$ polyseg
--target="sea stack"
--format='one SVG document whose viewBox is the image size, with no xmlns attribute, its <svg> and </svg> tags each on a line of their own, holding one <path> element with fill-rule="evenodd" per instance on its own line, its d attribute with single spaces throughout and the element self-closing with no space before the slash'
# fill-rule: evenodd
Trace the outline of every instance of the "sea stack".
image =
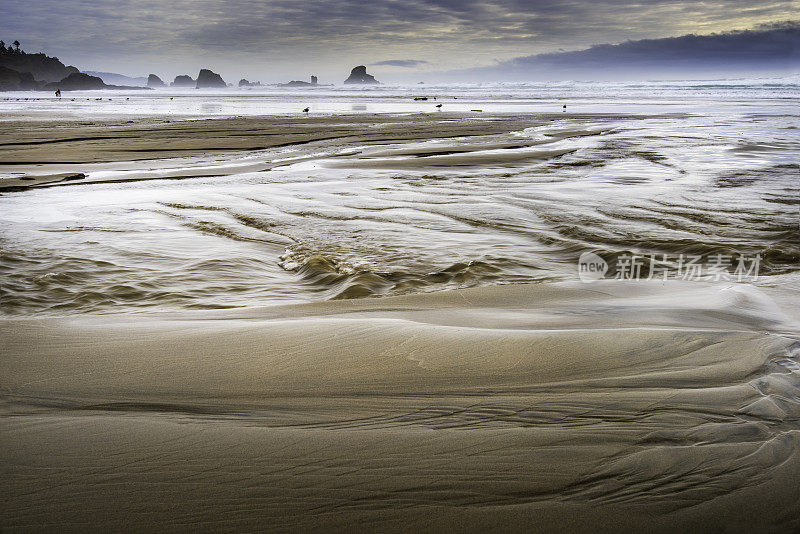
<svg viewBox="0 0 800 534">
<path fill-rule="evenodd" d="M 107 86 L 101 78 L 78 72 L 79 73 L 73 73 L 58 82 L 52 82 L 45 85 L 43 89 L 50 90 L 60 90 L 64 91 L 75 90 L 94 90 L 108 88 L 114 86 Z"/>
<path fill-rule="evenodd" d="M 165 87 L 166 85 L 157 75 L 153 74 L 149 74 L 147 82 L 147 87 L 156 88 Z"/>
<path fill-rule="evenodd" d="M 346 84 L 380 84 L 373 76 L 368 74 L 365 66 L 361 65 L 353 68 L 350 75 L 344 82 Z"/>
<path fill-rule="evenodd" d="M 196 85 L 196 89 L 207 88 L 223 88 L 227 87 L 226 82 L 222 79 L 220 75 L 208 69 L 201 69 L 198 75 Z"/>
<path fill-rule="evenodd" d="M 171 86 L 176 87 L 192 87 L 196 86 L 196 80 L 192 79 L 189 75 L 177 75 L 171 85 Z"/>
</svg>

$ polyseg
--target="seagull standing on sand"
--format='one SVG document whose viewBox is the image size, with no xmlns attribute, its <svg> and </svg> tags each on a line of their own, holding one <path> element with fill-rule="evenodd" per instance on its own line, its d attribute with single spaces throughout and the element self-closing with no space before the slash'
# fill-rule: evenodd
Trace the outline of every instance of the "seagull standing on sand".
<svg viewBox="0 0 800 534">
<path fill-rule="evenodd" d="M 438 104 L 434 107 L 441 109 L 442 108 L 442 104 Z"/>
<path fill-rule="evenodd" d="M 308 113 L 310 108 L 308 107 L 304 108 L 303 111 L 304 113 Z"/>
</svg>

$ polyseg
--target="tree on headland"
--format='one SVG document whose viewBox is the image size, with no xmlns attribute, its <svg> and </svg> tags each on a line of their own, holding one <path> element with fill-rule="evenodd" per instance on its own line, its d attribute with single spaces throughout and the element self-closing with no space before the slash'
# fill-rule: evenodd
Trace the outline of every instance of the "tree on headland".
<svg viewBox="0 0 800 534">
<path fill-rule="evenodd" d="M 19 52 L 20 46 L 20 42 L 17 40 L 15 40 L 12 44 L 16 47 L 16 51 Z"/>
<path fill-rule="evenodd" d="M 1 40 L 0 41 L 0 52 L 5 51 L 5 42 Z"/>
</svg>

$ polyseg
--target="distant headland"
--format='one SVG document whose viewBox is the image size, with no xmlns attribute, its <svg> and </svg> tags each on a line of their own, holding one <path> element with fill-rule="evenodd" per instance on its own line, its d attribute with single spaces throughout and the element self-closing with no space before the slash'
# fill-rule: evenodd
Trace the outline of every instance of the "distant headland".
<svg viewBox="0 0 800 534">
<path fill-rule="evenodd" d="M 0 91 L 29 90 L 81 90 L 104 89 L 144 89 L 141 87 L 108 85 L 99 77 L 80 72 L 76 67 L 64 65 L 58 58 L 47 56 L 43 53 L 30 54 L 21 49 L 19 41 L 15 41 L 8 47 L 4 41 L 0 41 Z"/>
</svg>

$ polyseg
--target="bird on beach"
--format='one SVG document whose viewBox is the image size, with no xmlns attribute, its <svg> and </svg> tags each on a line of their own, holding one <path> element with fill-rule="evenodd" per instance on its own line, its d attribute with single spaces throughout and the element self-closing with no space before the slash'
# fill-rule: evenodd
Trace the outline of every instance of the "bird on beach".
<svg viewBox="0 0 800 534">
<path fill-rule="evenodd" d="M 438 108 L 442 108 L 442 104 L 438 104 L 434 107 Z"/>
<path fill-rule="evenodd" d="M 304 108 L 303 111 L 304 113 L 308 113 L 310 108 L 308 107 Z"/>
<path fill-rule="evenodd" d="M 563 106 L 563 111 L 566 112 L 566 108 L 567 108 L 566 104 L 564 105 Z"/>
</svg>

